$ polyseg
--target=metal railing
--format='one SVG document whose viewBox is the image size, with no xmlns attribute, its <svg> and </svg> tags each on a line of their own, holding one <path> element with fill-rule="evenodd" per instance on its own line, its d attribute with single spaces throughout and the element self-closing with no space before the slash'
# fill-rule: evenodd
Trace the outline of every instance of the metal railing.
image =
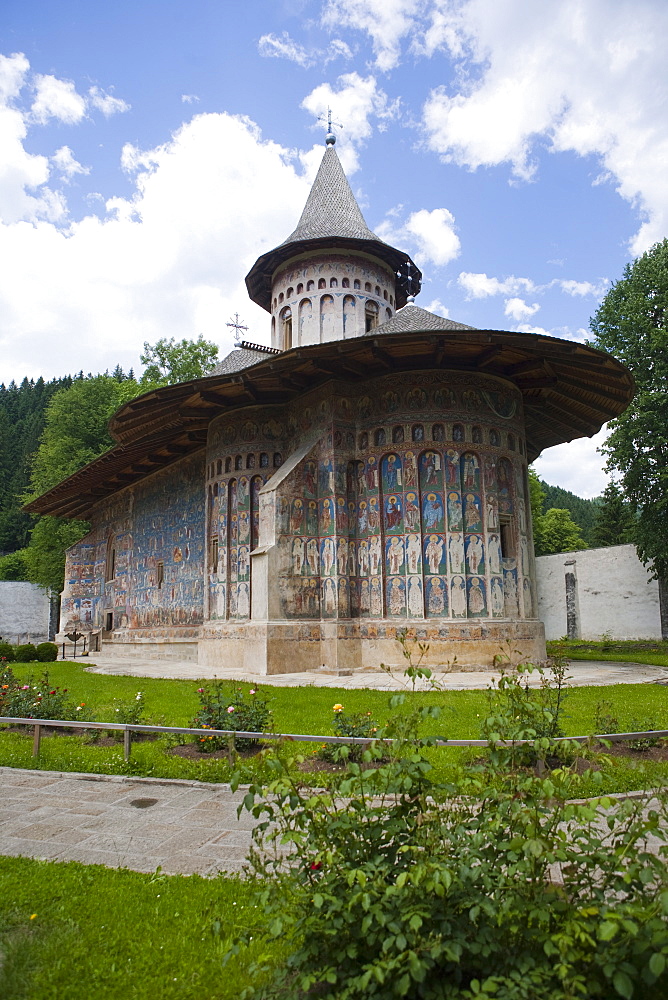
<svg viewBox="0 0 668 1000">
<path fill-rule="evenodd" d="M 33 756 L 38 756 L 43 728 L 64 728 L 69 729 L 118 731 L 123 733 L 124 756 L 127 761 L 131 756 L 132 733 L 183 734 L 188 735 L 237 737 L 271 741 L 312 742 L 338 744 L 368 744 L 376 742 L 393 743 L 395 739 L 385 738 L 378 740 L 371 737 L 341 737 L 304 734 L 272 733 L 203 728 L 173 727 L 76 720 L 46 720 L 30 718 L 0 716 L 0 725 L 25 725 L 34 728 Z M 668 730 L 649 731 L 562 737 L 555 738 L 553 742 L 573 742 L 584 743 L 590 741 L 624 742 L 632 740 L 668 738 Z M 442 739 L 437 737 L 432 744 L 439 747 L 490 747 L 490 740 L 470 740 Z M 533 744 L 536 740 L 499 740 L 493 745 L 514 746 Z"/>
</svg>

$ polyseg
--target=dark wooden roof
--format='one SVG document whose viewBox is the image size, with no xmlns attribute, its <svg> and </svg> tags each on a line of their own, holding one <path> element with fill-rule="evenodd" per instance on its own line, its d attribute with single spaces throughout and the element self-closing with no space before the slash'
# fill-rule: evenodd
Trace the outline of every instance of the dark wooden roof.
<svg viewBox="0 0 668 1000">
<path fill-rule="evenodd" d="M 528 456 L 532 461 L 547 447 L 596 433 L 607 420 L 622 413 L 635 393 L 631 373 L 610 355 L 571 341 L 528 333 L 458 329 L 374 334 L 360 338 L 307 346 L 269 356 L 241 372 L 215 375 L 155 390 L 126 403 L 110 420 L 110 431 L 118 445 L 25 507 L 29 512 L 84 519 L 95 503 L 204 446 L 211 418 L 259 404 L 285 403 L 334 378 L 363 381 L 392 372 L 444 369 L 501 376 L 515 384 L 523 394 Z"/>
</svg>

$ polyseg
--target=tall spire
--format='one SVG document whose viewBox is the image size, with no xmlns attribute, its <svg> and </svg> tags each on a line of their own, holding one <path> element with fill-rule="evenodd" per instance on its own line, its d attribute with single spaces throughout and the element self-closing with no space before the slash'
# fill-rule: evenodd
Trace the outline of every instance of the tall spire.
<svg viewBox="0 0 668 1000">
<path fill-rule="evenodd" d="M 395 274 L 404 273 L 407 265 L 413 277 L 412 295 L 418 294 L 420 286 L 421 273 L 407 254 L 385 243 L 369 229 L 350 187 L 333 144 L 328 143 L 319 169 L 297 226 L 291 235 L 277 247 L 258 258 L 246 277 L 246 283 L 250 298 L 270 312 L 272 277 L 278 267 L 291 258 L 312 250 L 354 250 L 370 255 L 388 264 Z M 400 276 L 396 291 L 397 309 L 405 304 L 409 292 Z"/>
</svg>

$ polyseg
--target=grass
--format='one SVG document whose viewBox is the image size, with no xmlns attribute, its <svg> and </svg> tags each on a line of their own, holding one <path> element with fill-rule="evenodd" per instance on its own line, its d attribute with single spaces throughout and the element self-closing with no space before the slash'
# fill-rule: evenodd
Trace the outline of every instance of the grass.
<svg viewBox="0 0 668 1000">
<path fill-rule="evenodd" d="M 157 778 L 186 778 L 219 783 L 229 780 L 231 770 L 227 761 L 215 759 L 187 760 L 165 752 L 185 738 L 171 737 L 133 744 L 131 760 L 123 760 L 122 746 L 98 747 L 80 736 L 47 737 L 42 740 L 40 756 L 33 759 L 31 735 L 0 731 L 0 765 L 49 770 L 139 775 Z M 82 663 L 58 662 L 48 666 L 51 683 L 67 688 L 77 702 L 85 701 L 99 719 L 112 721 L 115 713 L 114 699 L 132 700 L 140 689 L 144 695 L 147 719 L 158 724 L 187 726 L 198 710 L 197 682 L 86 673 Z M 300 687 L 266 689 L 274 715 L 274 725 L 278 732 L 332 734 L 332 706 L 339 701 L 350 712 L 371 711 L 375 720 L 382 722 L 388 717 L 388 693 L 367 689 Z M 580 735 L 593 732 L 597 702 L 609 702 L 623 729 L 634 719 L 653 719 L 657 728 L 668 728 L 668 688 L 660 685 L 615 685 L 604 688 L 580 687 L 571 689 L 565 704 L 564 728 L 567 735 Z M 425 724 L 425 733 L 452 739 L 478 738 L 481 720 L 488 712 L 487 692 L 478 690 L 446 691 L 410 694 L 406 697 L 420 704 L 440 704 L 442 711 L 441 719 Z M 605 765 L 601 777 L 605 792 L 624 791 L 668 782 L 668 764 L 644 762 L 641 754 L 632 760 L 616 758 Z M 433 749 L 428 752 L 435 769 L 435 778 L 446 780 L 453 777 L 460 763 L 478 754 L 477 750 Z M 23 679 L 40 674 L 40 665 L 13 664 L 14 672 Z M 250 759 L 246 764 L 248 780 L 261 778 L 262 761 Z M 289 753 L 310 755 L 314 744 L 298 743 L 289 745 Z M 602 789 L 599 784 L 590 791 L 593 795 Z"/>
<path fill-rule="evenodd" d="M 257 956 L 253 944 L 224 968 L 220 965 L 233 931 L 261 925 L 261 915 L 251 902 L 252 884 L 233 877 L 166 876 L 64 862 L 45 862 L 22 858 L 0 857 L 0 997 L 22 1000 L 110 1000 L 126 997 L 136 1000 L 233 1000 L 247 984 L 246 964 Z M 216 921 L 222 927 L 219 936 L 211 932 Z"/>
<path fill-rule="evenodd" d="M 605 637 L 597 641 L 561 639 L 547 642 L 548 655 L 563 653 L 570 659 L 579 660 L 597 660 L 617 662 L 633 662 L 664 667 L 668 667 L 668 641 L 638 640 L 612 640 Z"/>
</svg>

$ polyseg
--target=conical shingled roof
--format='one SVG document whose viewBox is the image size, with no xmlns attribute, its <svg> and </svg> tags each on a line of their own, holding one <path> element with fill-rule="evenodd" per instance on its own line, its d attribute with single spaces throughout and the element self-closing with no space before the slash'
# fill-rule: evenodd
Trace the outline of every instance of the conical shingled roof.
<svg viewBox="0 0 668 1000">
<path fill-rule="evenodd" d="M 414 273 L 413 294 L 419 290 L 422 275 L 408 255 L 384 242 L 369 229 L 354 196 L 333 145 L 328 145 L 298 224 L 293 233 L 279 246 L 258 258 L 246 277 L 246 284 L 251 299 L 271 312 L 271 291 L 273 275 L 278 267 L 288 260 L 309 250 L 336 249 L 352 249 L 366 253 L 387 263 L 395 273 L 409 263 Z M 399 281 L 396 288 L 397 307 L 405 305 L 408 296 L 405 289 Z"/>
<path fill-rule="evenodd" d="M 351 189 L 333 145 L 328 145 L 297 227 L 282 245 L 286 245 L 299 241 L 336 236 L 353 239 L 362 239 L 382 242 L 368 227 Z"/>
</svg>

